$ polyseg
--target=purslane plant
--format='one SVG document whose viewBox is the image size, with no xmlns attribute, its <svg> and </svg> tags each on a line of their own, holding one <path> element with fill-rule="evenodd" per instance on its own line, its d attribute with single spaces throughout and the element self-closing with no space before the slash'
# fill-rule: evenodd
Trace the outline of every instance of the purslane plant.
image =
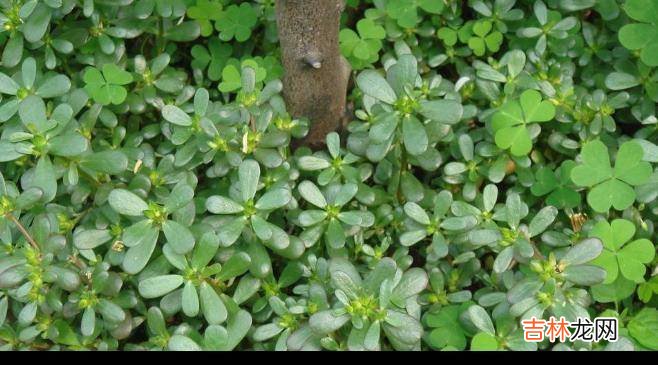
<svg viewBox="0 0 658 365">
<path fill-rule="evenodd" d="M 193 235 L 186 226 L 174 220 L 169 219 L 169 215 L 192 201 L 194 191 L 190 186 L 183 184 L 178 184 L 171 192 L 163 203 L 150 201 L 146 202 L 136 194 L 126 189 L 115 189 L 110 192 L 107 198 L 109 204 L 118 214 L 133 218 L 137 221 L 123 229 L 121 245 L 127 247 L 123 260 L 122 267 L 126 272 L 134 274 L 138 273 L 148 264 L 157 244 L 160 232 L 163 232 L 171 249 L 178 254 L 184 254 L 189 252 L 194 248 L 195 242 Z"/>
<path fill-rule="evenodd" d="M 325 194 L 312 182 L 305 180 L 299 184 L 298 189 L 302 198 L 311 205 L 312 209 L 302 211 L 298 217 L 299 224 L 306 229 L 300 236 L 307 245 L 314 245 L 322 235 L 326 245 L 333 249 L 338 249 L 344 246 L 346 241 L 346 232 L 351 231 L 347 227 L 369 227 L 375 222 L 372 212 L 359 210 L 345 210 L 344 208 L 355 196 L 359 187 L 354 183 L 327 185 Z"/>
<path fill-rule="evenodd" d="M 272 210 L 285 206 L 291 200 L 291 193 L 285 186 L 271 189 L 256 200 L 254 199 L 258 190 L 260 182 L 260 165 L 253 160 L 246 160 L 241 163 L 238 172 L 238 179 L 239 185 L 236 193 L 237 201 L 227 197 L 217 195 L 209 197 L 206 202 L 206 207 L 208 211 L 214 214 L 230 215 L 231 219 L 222 229 L 219 234 L 220 243 L 228 247 L 237 241 L 245 227 L 249 227 L 263 243 L 268 245 L 275 249 L 285 249 L 290 243 L 288 236 L 284 230 L 266 221 L 267 213 Z"/>
<path fill-rule="evenodd" d="M 334 259 L 329 264 L 329 269 L 336 307 L 313 314 L 309 319 L 309 325 L 315 334 L 326 335 L 347 326 L 350 328 L 346 345 L 349 350 L 365 349 L 370 350 L 379 350 L 381 333 L 388 338 L 394 348 L 400 350 L 411 350 L 419 346 L 422 327 L 414 315 L 418 308 L 407 304 L 410 298 L 414 298 L 427 284 L 427 276 L 424 271 L 417 268 L 402 272 L 392 259 L 382 260 L 367 277 L 362 278 L 351 263 L 343 259 Z M 343 345 L 330 338 L 319 339 L 323 347 L 334 347 Z"/>
</svg>

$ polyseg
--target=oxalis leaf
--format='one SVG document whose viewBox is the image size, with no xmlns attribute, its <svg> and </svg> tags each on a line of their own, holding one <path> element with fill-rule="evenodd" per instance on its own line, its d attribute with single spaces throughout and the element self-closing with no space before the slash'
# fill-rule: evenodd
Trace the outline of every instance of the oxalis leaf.
<svg viewBox="0 0 658 365">
<path fill-rule="evenodd" d="M 607 275 L 604 284 L 609 284 L 615 281 L 620 272 L 626 278 L 637 283 L 643 282 L 646 269 L 645 264 L 651 262 L 655 256 L 655 249 L 653 244 L 647 239 L 639 239 L 629 242 L 635 234 L 636 229 L 632 222 L 624 219 L 617 219 L 609 223 L 603 220 L 598 222 L 593 228 L 589 235 L 599 238 L 603 243 L 603 251 L 592 263 L 606 269 Z"/>
<path fill-rule="evenodd" d="M 635 193 L 632 187 L 644 184 L 649 178 L 651 174 L 651 165 L 647 162 L 642 161 L 644 151 L 640 145 L 632 141 L 622 144 L 617 154 L 614 168 L 611 167 L 608 149 L 601 141 L 595 140 L 584 145 L 581 152 L 582 163 L 572 169 L 571 177 L 576 185 L 590 188 L 587 197 L 587 202 L 595 211 L 603 213 L 608 212 L 611 207 L 617 210 L 623 210 L 632 205 L 635 199 Z"/>
<path fill-rule="evenodd" d="M 495 133 L 495 139 L 496 143 L 500 148 L 509 149 L 513 155 L 518 156 L 526 155 L 532 150 L 532 141 L 527 126 L 532 123 L 538 123 L 550 121 L 555 117 L 555 108 L 551 102 L 542 99 L 541 94 L 535 90 L 526 90 L 521 95 L 519 99 L 510 101 L 503 105 L 496 114 L 492 117 L 492 126 Z"/>
</svg>

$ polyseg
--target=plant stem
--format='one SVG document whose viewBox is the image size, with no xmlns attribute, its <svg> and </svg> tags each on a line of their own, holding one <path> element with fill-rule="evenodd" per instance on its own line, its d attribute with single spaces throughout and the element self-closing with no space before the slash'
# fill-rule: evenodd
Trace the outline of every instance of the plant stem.
<svg viewBox="0 0 658 365">
<path fill-rule="evenodd" d="M 403 143 L 404 142 L 400 142 L 401 154 L 401 160 L 399 170 L 399 177 L 396 196 L 397 196 L 398 203 L 402 204 L 403 200 L 401 187 L 402 183 L 402 177 L 404 172 L 407 168 L 408 167 L 407 154 L 406 149 Z"/>
<path fill-rule="evenodd" d="M 17 227 L 22 234 L 34 249 L 38 252 L 40 252 L 40 248 L 36 241 L 34 240 L 30 234 L 17 218 L 10 213 L 6 213 L 5 217 L 13 222 Z"/>
<path fill-rule="evenodd" d="M 162 38 L 164 37 L 164 22 L 162 18 L 160 18 L 158 22 L 158 33 L 156 37 L 156 50 L 158 57 L 164 50 L 164 42 Z"/>
</svg>

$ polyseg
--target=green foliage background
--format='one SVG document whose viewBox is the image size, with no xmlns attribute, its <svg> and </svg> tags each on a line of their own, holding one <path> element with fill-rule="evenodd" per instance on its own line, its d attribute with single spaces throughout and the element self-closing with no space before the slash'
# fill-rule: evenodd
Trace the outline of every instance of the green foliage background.
<svg viewBox="0 0 658 365">
<path fill-rule="evenodd" d="M 658 350 L 658 274 L 656 254 L 658 203 L 658 3 L 654 0 L 349 0 L 341 20 L 340 49 L 353 67 L 354 87 L 348 96 L 354 118 L 343 133 L 327 135 L 327 150 L 290 149 L 291 141 L 307 134 L 309 121 L 290 117 L 280 94 L 282 74 L 273 0 L 0 0 L 0 345 L 1 349 L 194 350 L 468 350 Z M 621 326 L 618 342 L 525 343 L 519 321 L 532 317 L 617 317 Z"/>
</svg>

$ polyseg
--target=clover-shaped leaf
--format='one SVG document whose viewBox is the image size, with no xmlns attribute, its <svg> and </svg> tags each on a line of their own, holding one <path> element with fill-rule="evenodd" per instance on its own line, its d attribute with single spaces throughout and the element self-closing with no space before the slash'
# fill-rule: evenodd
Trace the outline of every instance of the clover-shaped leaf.
<svg viewBox="0 0 658 365">
<path fill-rule="evenodd" d="M 632 222 L 624 219 L 617 219 L 609 223 L 605 220 L 600 221 L 595 225 L 590 233 L 590 236 L 599 238 L 603 241 L 604 249 L 600 256 L 593 260 L 592 263 L 601 267 L 606 270 L 607 274 L 604 284 L 610 284 L 616 280 L 620 272 L 624 277 L 637 283 L 644 282 L 644 277 L 646 269 L 644 265 L 651 262 L 655 255 L 655 246 L 647 239 L 639 239 L 629 242 L 635 235 L 636 229 Z"/>
<path fill-rule="evenodd" d="M 571 170 L 576 166 L 575 162 L 571 160 L 567 160 L 555 171 L 548 167 L 542 167 L 536 173 L 536 182 L 532 185 L 531 190 L 532 194 L 536 196 L 543 196 L 548 194 L 546 201 L 547 205 L 552 205 L 558 208 L 573 208 L 579 205 L 581 201 L 581 195 L 570 187 L 571 183 Z"/>
<path fill-rule="evenodd" d="M 634 202 L 636 195 L 632 187 L 646 183 L 652 172 L 651 165 L 647 162 L 642 161 L 644 152 L 641 146 L 636 142 L 630 141 L 622 144 L 617 154 L 614 169 L 611 166 L 607 147 L 599 139 L 585 144 L 581 151 L 582 163 L 571 170 L 571 178 L 576 185 L 590 188 L 587 198 L 587 202 L 596 212 L 605 213 L 612 207 L 617 210 L 623 210 L 629 207 Z"/>
<path fill-rule="evenodd" d="M 236 66 L 232 65 L 227 65 L 222 72 L 222 82 L 219 84 L 218 89 L 223 92 L 229 92 L 237 90 L 241 87 L 241 75 L 239 70 Z"/>
<path fill-rule="evenodd" d="M 382 26 L 378 25 L 372 20 L 367 18 L 360 20 L 357 24 L 357 28 L 358 34 L 350 29 L 343 29 L 339 34 L 341 52 L 351 63 L 354 68 L 361 69 L 370 64 L 376 62 L 379 58 L 379 52 L 382 48 L 382 44 L 381 40 L 386 37 L 386 31 Z"/>
<path fill-rule="evenodd" d="M 630 321 L 627 326 L 630 334 L 633 338 L 643 346 L 654 351 L 658 350 L 658 310 L 655 308 L 648 307 L 640 310 Z"/>
<path fill-rule="evenodd" d="M 222 2 L 215 0 L 197 0 L 195 5 L 188 8 L 187 11 L 188 18 L 194 19 L 198 22 L 201 28 L 201 36 L 207 37 L 211 35 L 213 30 L 212 21 L 216 21 L 220 20 L 220 16 L 222 9 Z"/>
<path fill-rule="evenodd" d="M 555 115 L 555 108 L 551 102 L 542 100 L 541 94 L 535 90 L 526 90 L 521 95 L 519 100 L 512 100 L 503 105 L 493 117 L 492 121 L 492 125 L 495 132 L 495 142 L 501 148 L 506 149 L 510 149 L 512 154 L 516 156 L 523 156 L 528 154 L 532 148 L 532 142 L 530 134 L 528 130 L 528 125 L 537 122 L 544 122 L 552 120 Z"/>
<path fill-rule="evenodd" d="M 459 316 L 463 310 L 463 306 L 457 305 L 450 305 L 442 308 L 436 312 L 430 313 L 426 316 L 425 320 L 428 326 L 432 329 L 428 336 L 428 344 L 434 348 L 441 349 L 450 346 L 462 351 L 467 345 L 465 332 L 459 321 Z"/>
<path fill-rule="evenodd" d="M 234 37 L 237 42 L 245 42 L 251 36 L 252 30 L 256 25 L 258 18 L 254 7 L 248 3 L 243 3 L 239 6 L 233 4 L 220 13 L 218 19 L 215 24 L 216 29 L 220 32 L 219 38 L 224 41 L 231 41 Z"/>
<path fill-rule="evenodd" d="M 476 56 L 483 56 L 486 52 L 488 50 L 495 53 L 499 50 L 503 40 L 503 35 L 498 31 L 492 31 L 493 26 L 491 22 L 487 20 L 484 20 L 473 23 L 472 27 L 473 37 L 469 38 L 468 43 L 469 48 L 471 48 Z"/>
<path fill-rule="evenodd" d="M 431 14 L 440 14 L 444 7 L 443 1 L 431 0 L 392 0 L 388 2 L 386 9 L 390 17 L 396 20 L 399 26 L 405 28 L 413 28 L 420 21 L 418 11 L 419 8 Z"/>
<path fill-rule="evenodd" d="M 83 77 L 85 84 L 85 89 L 95 101 L 103 105 L 115 104 L 116 105 L 121 104 L 126 98 L 127 92 L 123 85 L 130 84 L 133 80 L 132 75 L 114 64 L 108 64 L 102 66 L 102 72 L 96 68 L 88 68 Z"/>
<path fill-rule="evenodd" d="M 622 27 L 618 33 L 619 40 L 623 46 L 631 50 L 640 50 L 640 58 L 646 65 L 653 66 L 658 66 L 658 3 L 653 0 L 627 0 L 623 7 L 629 17 L 640 23 L 627 24 Z"/>
<path fill-rule="evenodd" d="M 207 49 L 202 45 L 198 44 L 193 46 L 191 50 L 192 57 L 194 58 L 191 64 L 193 68 L 202 70 L 207 67 L 208 78 L 213 81 L 218 81 L 221 77 L 222 72 L 233 52 L 233 47 L 229 44 L 223 42 L 217 38 L 213 38 L 208 41 Z"/>
<path fill-rule="evenodd" d="M 458 39 L 458 34 L 455 30 L 448 27 L 441 27 L 437 32 L 437 37 L 443 41 L 446 46 L 451 47 L 455 45 L 457 43 Z"/>
</svg>

